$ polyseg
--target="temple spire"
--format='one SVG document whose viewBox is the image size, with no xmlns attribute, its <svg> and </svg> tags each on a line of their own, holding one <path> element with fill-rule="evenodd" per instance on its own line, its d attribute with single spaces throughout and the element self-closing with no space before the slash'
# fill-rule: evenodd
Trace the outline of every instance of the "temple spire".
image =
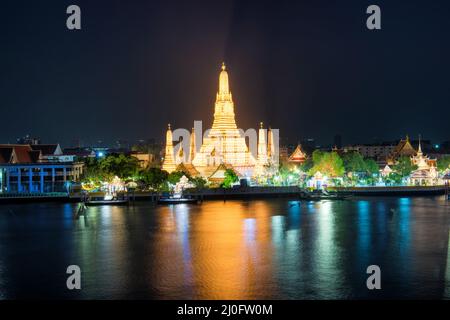
<svg viewBox="0 0 450 320">
<path fill-rule="evenodd" d="M 418 150 L 418 154 L 422 154 L 421 143 L 421 135 L 419 135 L 419 141 Z"/>
<path fill-rule="evenodd" d="M 197 150 L 191 164 L 205 177 L 210 177 L 213 169 L 216 169 L 218 165 L 222 164 L 228 167 L 232 166 L 242 175 L 249 177 L 253 174 L 256 162 L 255 156 L 250 152 L 246 142 L 246 138 L 237 127 L 235 118 L 234 105 L 230 88 L 228 69 L 223 62 L 219 67 L 219 81 L 214 110 L 214 118 L 212 127 L 200 141 L 201 133 L 197 132 L 199 136 L 195 142 L 197 145 Z"/>
<path fill-rule="evenodd" d="M 268 138 L 267 147 L 267 155 L 269 158 L 270 160 L 272 157 L 274 152 L 273 151 L 273 135 L 271 127 L 269 125 L 267 137 Z"/>
<path fill-rule="evenodd" d="M 222 70 L 220 74 L 219 81 L 219 94 L 224 95 L 226 95 L 230 94 L 229 88 L 229 84 L 228 73 L 227 74 L 225 63 L 223 63 L 222 66 Z"/>
<path fill-rule="evenodd" d="M 166 134 L 166 143 L 164 160 L 163 164 L 162 169 L 170 173 L 174 171 L 175 171 L 176 167 L 174 159 L 174 153 L 172 137 L 172 132 L 170 124 L 168 124 L 168 128 Z"/>
<path fill-rule="evenodd" d="M 263 174 L 265 171 L 265 166 L 268 165 L 267 146 L 267 132 L 263 127 L 263 122 L 260 122 L 260 127 L 259 131 L 258 140 L 257 161 L 255 171 L 256 169 L 255 175 L 259 176 Z"/>
<path fill-rule="evenodd" d="M 229 89 L 229 80 L 228 73 L 226 69 L 224 62 L 222 65 L 222 70 L 219 76 L 219 89 L 217 93 L 215 105 L 214 120 L 212 128 L 214 130 L 232 130 L 237 128 L 235 120 L 234 108 L 234 104 L 232 99 L 232 95 Z"/>
<path fill-rule="evenodd" d="M 189 161 L 191 164 L 194 159 L 196 154 L 196 147 L 195 134 L 195 130 L 193 127 L 192 130 L 190 138 L 190 152 Z"/>
</svg>

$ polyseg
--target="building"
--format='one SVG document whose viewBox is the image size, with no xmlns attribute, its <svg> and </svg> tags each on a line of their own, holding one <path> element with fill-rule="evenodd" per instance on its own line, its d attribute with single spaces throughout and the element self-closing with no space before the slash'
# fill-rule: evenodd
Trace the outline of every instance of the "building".
<svg viewBox="0 0 450 320">
<path fill-rule="evenodd" d="M 220 185 L 224 180 L 226 176 L 225 175 L 227 170 L 232 170 L 237 175 L 239 179 L 242 178 L 242 177 L 238 171 L 234 170 L 234 168 L 230 165 L 228 165 L 221 163 L 209 177 L 208 180 L 213 186 L 220 186 Z"/>
<path fill-rule="evenodd" d="M 59 154 L 60 148 L 58 145 L 54 145 L 41 148 L 34 148 L 34 145 L 0 145 L 0 193 L 37 193 L 60 192 L 66 192 L 69 186 L 68 182 L 75 182 L 79 180 L 83 172 L 83 164 L 72 161 L 61 161 L 64 159 L 63 154 Z M 56 155 L 50 151 L 56 151 Z"/>
<path fill-rule="evenodd" d="M 165 155 L 163 161 L 162 170 L 164 170 L 170 173 L 174 171 L 175 171 L 176 167 L 174 156 L 173 139 L 172 132 L 170 124 L 168 124 L 168 129 L 166 133 L 166 140 Z"/>
<path fill-rule="evenodd" d="M 207 179 L 211 177 L 217 182 L 218 172 L 219 165 L 223 170 L 225 164 L 226 168 L 231 168 L 240 176 L 246 178 L 253 177 L 257 175 L 263 174 L 264 168 L 271 163 L 278 163 L 277 158 L 279 153 L 275 149 L 274 137 L 271 129 L 268 130 L 264 129 L 262 123 L 258 133 L 258 149 L 255 156 L 251 153 L 248 147 L 244 136 L 238 128 L 235 119 L 234 104 L 232 95 L 229 85 L 229 78 L 225 64 L 222 64 L 222 69 L 219 76 L 219 89 L 216 95 L 216 99 L 214 111 L 214 118 L 212 127 L 202 141 L 196 141 L 194 129 L 190 136 L 190 150 L 184 150 L 182 144 L 174 154 L 173 137 L 171 128 L 169 124 L 166 136 L 166 141 L 165 154 L 162 169 L 170 172 L 175 171 L 180 164 L 187 164 L 191 171 L 199 172 L 201 176 Z"/>
<path fill-rule="evenodd" d="M 74 148 L 64 148 L 63 153 L 65 154 L 69 154 L 73 155 L 75 159 L 80 159 L 95 158 L 97 155 L 95 151 L 89 148 L 86 148 L 76 147 Z"/>
<path fill-rule="evenodd" d="M 256 164 L 256 160 L 249 150 L 244 137 L 237 127 L 235 119 L 234 104 L 231 92 L 229 86 L 229 76 L 224 63 L 219 78 L 219 89 L 216 97 L 214 119 L 212 126 L 208 134 L 204 139 L 199 151 L 196 153 L 192 163 L 201 173 L 207 176 L 214 171 L 220 164 L 224 163 L 232 166 L 244 176 L 251 176 L 254 168 Z"/>
<path fill-rule="evenodd" d="M 396 148 L 396 144 L 389 142 L 382 142 L 384 143 L 370 144 L 364 144 L 355 146 L 358 152 L 365 158 L 369 158 L 373 159 L 380 165 L 387 165 L 387 158 L 393 153 Z"/>
<path fill-rule="evenodd" d="M 412 172 L 410 176 L 410 183 L 414 185 L 433 185 L 438 184 L 439 175 L 437 169 L 437 162 L 435 159 L 431 159 L 423 154 L 420 141 L 416 155 L 412 156 L 411 159 L 412 163 L 417 166 L 417 169 Z"/>
<path fill-rule="evenodd" d="M 390 166 L 386 164 L 384 168 L 381 170 L 380 171 L 382 177 L 387 177 L 394 171 L 389 167 Z"/>
<path fill-rule="evenodd" d="M 153 163 L 155 160 L 155 156 L 152 154 L 143 152 L 133 151 L 131 153 L 130 151 L 130 156 L 134 157 L 134 158 L 138 159 L 140 167 L 143 168 L 148 168 L 152 162 Z"/>
<path fill-rule="evenodd" d="M 297 164 L 297 165 L 301 164 L 306 161 L 307 156 L 305 152 L 303 150 L 300 144 L 299 144 L 294 151 L 290 156 L 288 159 L 288 163 L 293 164 Z"/>
<path fill-rule="evenodd" d="M 279 154 L 280 162 L 284 164 L 285 163 L 288 161 L 289 157 L 289 147 L 286 145 L 284 145 L 279 147 Z"/>
<path fill-rule="evenodd" d="M 75 155 L 73 154 L 64 153 L 61 148 L 59 144 L 38 144 L 34 145 L 31 145 L 31 148 L 36 151 L 40 151 L 41 153 L 41 162 L 71 162 L 75 161 Z"/>
<path fill-rule="evenodd" d="M 416 156 L 417 152 L 412 145 L 409 139 L 409 136 L 406 136 L 406 139 L 401 139 L 397 145 L 389 155 L 387 156 L 386 161 L 388 165 L 394 165 L 398 158 L 403 157 L 401 156 L 411 157 Z"/>
</svg>

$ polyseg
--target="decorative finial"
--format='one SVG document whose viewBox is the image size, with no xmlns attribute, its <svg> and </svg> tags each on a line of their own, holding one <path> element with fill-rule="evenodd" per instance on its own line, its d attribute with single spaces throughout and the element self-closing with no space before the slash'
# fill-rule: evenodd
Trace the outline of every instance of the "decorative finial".
<svg viewBox="0 0 450 320">
<path fill-rule="evenodd" d="M 421 143 L 421 136 L 419 133 L 419 142 L 418 149 L 418 153 L 422 154 Z"/>
<path fill-rule="evenodd" d="M 222 70 L 225 71 L 226 69 L 225 63 L 223 61 L 222 66 Z"/>
<path fill-rule="evenodd" d="M 409 135 L 407 133 L 406 137 L 406 141 L 410 142 L 409 141 Z"/>
<path fill-rule="evenodd" d="M 168 130 L 171 130 L 171 124 L 169 122 L 168 126 Z"/>
<path fill-rule="evenodd" d="M 263 122 L 260 122 L 260 128 L 263 129 Z"/>
</svg>

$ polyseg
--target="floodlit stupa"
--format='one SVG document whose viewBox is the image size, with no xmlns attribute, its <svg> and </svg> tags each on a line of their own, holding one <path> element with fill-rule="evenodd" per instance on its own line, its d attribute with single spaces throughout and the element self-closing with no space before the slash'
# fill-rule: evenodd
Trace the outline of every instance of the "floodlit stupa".
<svg viewBox="0 0 450 320">
<path fill-rule="evenodd" d="M 217 170 L 220 165 L 231 168 L 242 177 L 250 177 L 262 173 L 264 166 L 274 157 L 278 155 L 274 150 L 274 139 L 270 129 L 268 134 L 261 126 L 259 133 L 257 156 L 253 156 L 248 147 L 242 131 L 237 127 L 235 118 L 234 105 L 229 85 L 229 78 L 224 62 L 219 77 L 219 89 L 217 93 L 214 111 L 214 118 L 212 127 L 205 136 L 202 141 L 195 141 L 195 135 L 193 130 L 191 137 L 189 155 L 181 168 L 188 168 L 195 169 L 202 177 L 209 178 Z M 176 170 L 172 164 L 179 165 L 180 155 L 166 157 L 162 168 L 167 168 L 169 172 Z M 172 138 L 172 134 L 167 133 L 166 152 L 173 152 L 172 141 L 167 141 Z M 195 147 L 201 143 L 201 146 L 195 151 Z"/>
<path fill-rule="evenodd" d="M 203 140 L 203 143 L 192 162 L 199 172 L 207 174 L 213 171 L 222 163 L 231 165 L 241 174 L 249 174 L 257 162 L 246 145 L 245 138 L 241 134 L 236 124 L 232 94 L 229 88 L 229 80 L 225 65 L 224 63 L 219 78 L 219 90 L 216 96 L 215 108 L 213 125 L 208 134 Z"/>
<path fill-rule="evenodd" d="M 162 169 L 169 172 L 175 171 L 176 166 L 174 158 L 174 153 L 172 137 L 172 131 L 169 123 L 168 128 L 168 129 L 166 133 L 166 140 L 165 155 L 163 163 Z"/>
</svg>

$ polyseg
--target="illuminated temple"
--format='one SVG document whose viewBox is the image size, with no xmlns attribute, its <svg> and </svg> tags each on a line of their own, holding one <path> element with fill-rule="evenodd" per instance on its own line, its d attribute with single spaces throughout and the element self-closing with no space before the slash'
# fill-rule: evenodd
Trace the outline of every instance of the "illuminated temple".
<svg viewBox="0 0 450 320">
<path fill-rule="evenodd" d="M 251 177 L 264 174 L 264 169 L 276 155 L 273 151 L 273 143 L 271 143 L 274 139 L 272 130 L 264 130 L 261 124 L 258 135 L 257 151 L 255 155 L 250 151 L 242 131 L 237 127 L 233 100 L 229 85 L 229 79 L 225 64 L 222 64 L 222 69 L 219 76 L 219 88 L 216 97 L 214 112 L 214 118 L 212 127 L 203 138 L 203 142 L 197 142 L 195 136 L 194 132 L 191 132 L 189 153 L 182 149 L 181 143 L 176 153 L 174 151 L 171 130 L 169 126 L 166 138 L 166 155 L 163 164 L 163 169 L 169 172 L 176 171 L 185 171 L 192 176 L 200 175 L 208 179 L 221 175 L 220 170 L 232 169 L 241 177 Z"/>
</svg>

